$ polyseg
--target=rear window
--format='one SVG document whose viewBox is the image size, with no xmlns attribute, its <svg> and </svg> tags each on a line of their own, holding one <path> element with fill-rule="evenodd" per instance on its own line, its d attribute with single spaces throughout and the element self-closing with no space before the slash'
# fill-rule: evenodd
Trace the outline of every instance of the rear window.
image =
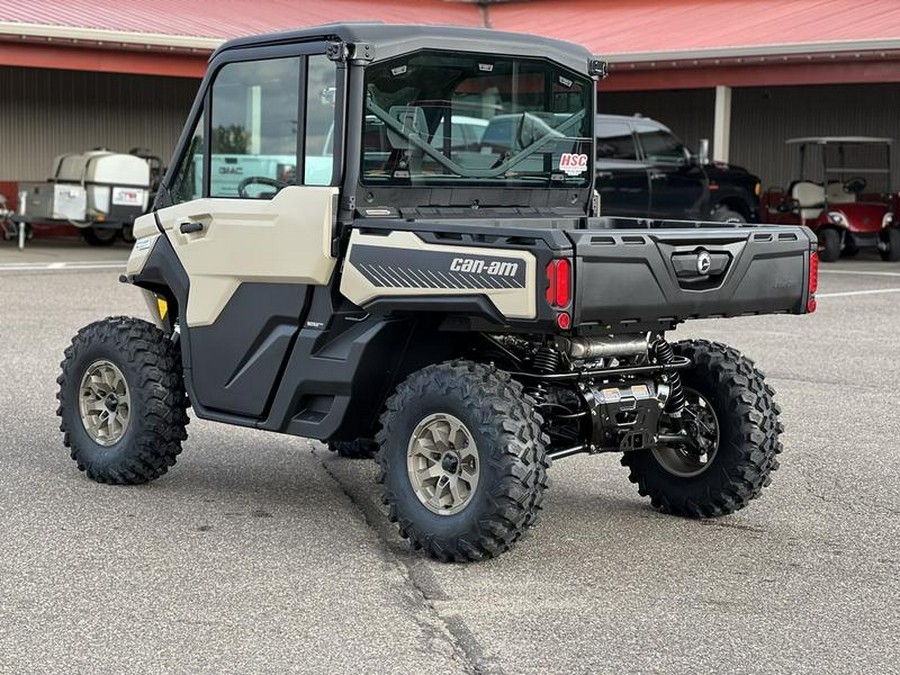
<svg viewBox="0 0 900 675">
<path fill-rule="evenodd" d="M 597 126 L 597 159 L 637 160 L 637 152 L 633 134 L 630 126 L 623 122 L 600 122 Z"/>
</svg>

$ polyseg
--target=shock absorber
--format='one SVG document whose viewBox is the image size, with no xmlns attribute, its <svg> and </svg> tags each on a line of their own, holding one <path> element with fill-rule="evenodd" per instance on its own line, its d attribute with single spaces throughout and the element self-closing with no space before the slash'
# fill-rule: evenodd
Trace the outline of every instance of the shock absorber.
<svg viewBox="0 0 900 675">
<path fill-rule="evenodd" d="M 666 409 L 672 417 L 676 418 L 680 417 L 685 405 L 685 396 L 679 372 L 677 371 L 672 371 L 668 374 L 670 391 L 668 400 L 666 405 Z M 659 364 L 670 364 L 674 359 L 674 353 L 671 346 L 663 336 L 659 336 L 653 341 L 652 348 Z"/>
<path fill-rule="evenodd" d="M 548 374 L 556 372 L 559 367 L 561 358 L 559 353 L 554 347 L 546 345 L 542 345 L 536 352 L 533 358 L 532 363 L 534 369 L 537 373 L 544 374 Z M 545 383 L 540 382 L 534 386 L 529 388 L 526 393 L 530 394 L 540 406 L 546 402 L 547 387 Z"/>
</svg>

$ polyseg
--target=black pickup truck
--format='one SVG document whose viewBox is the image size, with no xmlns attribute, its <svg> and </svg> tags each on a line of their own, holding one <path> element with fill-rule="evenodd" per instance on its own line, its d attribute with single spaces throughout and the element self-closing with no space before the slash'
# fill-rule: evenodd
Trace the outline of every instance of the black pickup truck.
<svg viewBox="0 0 900 675">
<path fill-rule="evenodd" d="M 718 162 L 709 163 L 705 147 L 695 155 L 664 125 L 649 118 L 602 114 L 596 116 L 595 131 L 597 137 L 596 186 L 600 196 L 602 215 L 683 219 L 709 219 L 722 222 L 760 222 L 759 198 L 761 186 L 760 179 L 743 168 Z"/>
<path fill-rule="evenodd" d="M 802 314 L 815 309 L 816 239 L 803 227 L 625 219 L 597 216 L 594 195 L 595 93 L 606 65 L 581 47 L 544 38 L 458 28 L 346 24 L 232 41 L 215 53 L 152 211 L 135 222 L 135 245 L 122 280 L 143 290 L 154 323 L 114 316 L 82 328 L 65 353 L 59 393 L 64 441 L 81 470 L 102 483 L 138 483 L 158 478 L 174 464 L 186 437 L 187 407 L 199 418 L 321 440 L 345 456 L 378 455 L 384 502 L 403 536 L 441 560 L 478 560 L 508 550 L 538 518 L 550 461 L 579 453 L 618 452 L 642 495 L 663 512 L 695 517 L 719 516 L 742 508 L 768 484 L 781 450 L 779 408 L 762 373 L 736 349 L 704 340 L 667 341 L 665 333 L 688 319 L 773 313 Z M 212 128 L 238 123 L 262 137 L 234 162 L 246 169 L 237 187 L 214 170 L 222 160 Z M 461 118 L 485 134 L 456 144 Z"/>
</svg>

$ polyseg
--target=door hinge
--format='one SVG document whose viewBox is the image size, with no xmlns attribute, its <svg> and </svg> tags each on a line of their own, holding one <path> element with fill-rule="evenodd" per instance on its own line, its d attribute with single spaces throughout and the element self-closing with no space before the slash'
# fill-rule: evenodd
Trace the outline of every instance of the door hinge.
<svg viewBox="0 0 900 675">
<path fill-rule="evenodd" d="M 325 53 L 330 60 L 339 62 L 354 61 L 371 62 L 374 58 L 374 49 L 370 43 L 348 43 L 340 41 L 327 42 Z"/>
</svg>

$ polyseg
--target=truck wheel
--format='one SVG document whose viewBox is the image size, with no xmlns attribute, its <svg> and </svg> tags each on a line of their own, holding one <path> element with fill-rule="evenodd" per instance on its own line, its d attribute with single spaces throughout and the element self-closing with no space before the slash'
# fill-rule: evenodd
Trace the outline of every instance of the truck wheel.
<svg viewBox="0 0 900 675">
<path fill-rule="evenodd" d="M 185 428 L 188 422 L 180 356 L 177 346 L 159 329 L 147 322 L 127 317 L 112 317 L 91 324 L 80 330 L 66 349 L 58 384 L 59 416 L 66 446 L 80 469 L 97 482 L 113 484 L 135 484 L 147 482 L 162 476 L 175 462 L 187 434 Z"/>
<path fill-rule="evenodd" d="M 423 548 L 429 555 L 443 561 L 473 561 L 493 557 L 510 549 L 537 520 L 546 484 L 546 438 L 541 431 L 541 418 L 519 383 L 492 367 L 461 360 L 427 367 L 404 380 L 388 400 L 377 439 L 381 447 L 378 457 L 384 502 L 389 508 L 389 517 L 416 549 Z"/>
<path fill-rule="evenodd" d="M 900 228 L 892 227 L 887 230 L 887 238 L 888 248 L 885 250 L 879 250 L 883 261 L 894 262 L 900 261 Z"/>
<path fill-rule="evenodd" d="M 746 217 L 740 213 L 731 209 L 723 205 L 716 208 L 713 214 L 713 220 L 718 222 L 733 223 L 746 223 L 747 221 Z"/>
<path fill-rule="evenodd" d="M 112 228 L 99 228 L 93 226 L 80 229 L 81 233 L 86 242 L 92 246 L 110 246 L 118 239 L 119 231 Z"/>
<path fill-rule="evenodd" d="M 630 469 L 629 479 L 636 484 L 641 495 L 650 497 L 652 505 L 663 512 L 695 518 L 715 517 L 732 513 L 744 507 L 770 483 L 770 473 L 778 468 L 777 454 L 782 451 L 779 436 L 783 428 L 778 418 L 780 409 L 773 399 L 774 393 L 752 362 L 734 349 L 718 343 L 697 340 L 678 343 L 672 346 L 676 354 L 690 358 L 694 366 L 680 373 L 686 396 L 686 406 L 682 418 L 684 427 L 694 442 L 693 447 L 682 443 L 661 443 L 656 448 L 625 453 L 621 463 Z M 664 417 L 660 424 L 661 433 L 672 433 L 671 420 Z"/>
<path fill-rule="evenodd" d="M 819 259 L 823 262 L 834 262 L 839 259 L 841 252 L 841 235 L 839 231 L 833 228 L 825 228 L 819 232 L 819 248 L 818 246 Z"/>
<path fill-rule="evenodd" d="M 341 457 L 352 459 L 373 459 L 377 453 L 379 448 L 378 444 L 374 440 L 364 439 L 356 439 L 352 441 L 328 441 L 328 449 L 335 452 Z"/>
</svg>

